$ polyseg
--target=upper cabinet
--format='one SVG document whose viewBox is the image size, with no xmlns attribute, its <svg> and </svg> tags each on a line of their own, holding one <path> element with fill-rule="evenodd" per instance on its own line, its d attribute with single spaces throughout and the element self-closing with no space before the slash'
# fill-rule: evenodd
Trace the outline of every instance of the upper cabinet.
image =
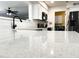
<svg viewBox="0 0 79 59">
<path fill-rule="evenodd" d="M 42 2 L 38 2 L 40 3 L 33 4 L 32 7 L 32 19 L 38 19 L 42 20 L 42 12 L 46 12 L 44 13 L 48 14 L 48 8 L 46 4 Z"/>
</svg>

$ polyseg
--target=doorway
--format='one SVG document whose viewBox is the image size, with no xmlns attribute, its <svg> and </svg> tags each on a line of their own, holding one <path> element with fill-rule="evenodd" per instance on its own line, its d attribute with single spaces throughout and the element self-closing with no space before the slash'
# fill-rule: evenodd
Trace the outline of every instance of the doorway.
<svg viewBox="0 0 79 59">
<path fill-rule="evenodd" d="M 55 31 L 65 31 L 65 11 L 58 11 L 60 12 L 55 12 Z"/>
</svg>

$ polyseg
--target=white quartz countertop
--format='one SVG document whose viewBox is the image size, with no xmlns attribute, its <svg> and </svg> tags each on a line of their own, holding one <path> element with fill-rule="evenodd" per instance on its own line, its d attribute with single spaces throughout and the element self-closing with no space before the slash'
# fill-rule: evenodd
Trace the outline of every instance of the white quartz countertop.
<svg viewBox="0 0 79 59">
<path fill-rule="evenodd" d="M 11 38 L 7 37 L 4 39 L 0 39 L 0 57 L 4 57 L 8 58 L 7 57 L 15 58 L 19 57 L 18 58 L 22 57 L 23 58 L 28 58 L 26 57 L 31 58 L 53 58 L 54 56 L 54 58 L 58 57 L 56 58 L 61 57 L 59 58 L 66 57 L 79 57 L 79 33 L 72 31 L 49 31 L 51 32 L 47 31 L 31 31 L 21 30 L 23 31 L 17 31 L 12 33 L 14 34 L 10 34 L 13 36 Z M 1 41 L 2 40 L 4 41 Z"/>
<path fill-rule="evenodd" d="M 18 28 L 14 30 L 38 30 L 42 29 L 43 30 L 48 29 L 46 28 Z"/>
</svg>

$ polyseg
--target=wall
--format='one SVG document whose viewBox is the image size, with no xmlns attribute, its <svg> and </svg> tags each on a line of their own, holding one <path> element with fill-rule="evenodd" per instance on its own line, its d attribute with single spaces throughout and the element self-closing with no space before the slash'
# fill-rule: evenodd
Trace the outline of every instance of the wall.
<svg viewBox="0 0 79 59">
<path fill-rule="evenodd" d="M 30 21 L 32 20 L 28 21 L 30 20 L 25 20 L 22 22 L 16 22 L 17 25 L 16 29 L 33 29 L 37 28 L 37 23 L 34 21 Z"/>
</svg>

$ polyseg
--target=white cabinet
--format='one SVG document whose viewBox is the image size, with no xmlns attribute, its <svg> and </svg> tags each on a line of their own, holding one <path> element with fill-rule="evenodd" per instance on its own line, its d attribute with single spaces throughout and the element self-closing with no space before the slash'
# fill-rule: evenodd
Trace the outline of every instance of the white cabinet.
<svg viewBox="0 0 79 59">
<path fill-rule="evenodd" d="M 47 9 L 46 9 L 40 4 L 33 4 L 32 8 L 33 6 L 32 13 L 33 11 L 32 16 L 33 19 L 38 19 L 42 20 L 42 12 L 48 13 Z"/>
<path fill-rule="evenodd" d="M 37 4 L 33 4 L 32 8 L 33 6 L 32 10 L 33 14 L 32 12 L 33 16 L 32 14 L 33 19 L 38 19 L 39 17 L 39 5 Z"/>
</svg>

